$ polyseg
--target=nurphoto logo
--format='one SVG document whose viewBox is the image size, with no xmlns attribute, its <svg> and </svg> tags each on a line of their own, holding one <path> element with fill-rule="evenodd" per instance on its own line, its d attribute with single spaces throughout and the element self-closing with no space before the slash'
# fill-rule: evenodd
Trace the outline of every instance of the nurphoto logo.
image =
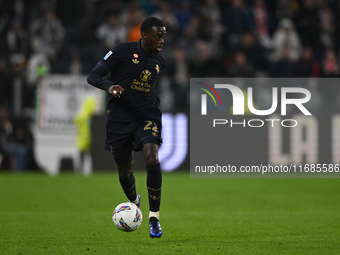
<svg viewBox="0 0 340 255">
<path fill-rule="evenodd" d="M 277 109 L 279 99 L 277 86 L 272 88 L 272 104 L 270 108 L 263 110 L 255 109 L 253 102 L 253 87 L 247 87 L 247 96 L 246 98 L 243 91 L 237 86 L 230 84 L 214 84 L 214 87 L 204 83 L 198 82 L 211 90 L 216 95 L 222 107 L 222 101 L 219 95 L 215 89 L 226 89 L 230 91 L 233 99 L 233 115 L 245 115 L 245 103 L 246 103 L 251 113 L 258 116 L 267 116 L 274 113 Z M 283 116 L 287 115 L 287 105 L 294 105 L 305 115 L 312 115 L 306 108 L 304 104 L 310 101 L 311 97 L 311 93 L 308 89 L 296 87 L 281 87 L 281 115 Z M 197 87 L 207 93 L 201 95 L 201 115 L 207 115 L 207 95 L 209 95 L 217 106 L 216 100 L 210 91 L 204 88 Z M 264 125 L 264 121 L 260 119 L 252 119 L 248 121 L 248 126 L 253 127 L 261 127 Z M 281 120 L 281 125 L 285 127 L 294 127 L 298 124 L 296 120 L 292 119 Z M 228 121 L 227 119 L 213 119 L 213 128 L 220 124 L 225 124 L 230 123 L 233 127 L 233 120 Z M 288 95 L 292 93 L 302 95 L 302 98 L 288 98 Z M 274 121 L 279 121 L 279 119 L 265 119 L 265 121 L 272 123 L 272 128 L 274 125 Z M 242 124 L 244 127 L 246 124 L 245 119 L 243 122 L 234 122 L 234 124 Z M 288 122 L 292 123 L 289 125 L 286 123 Z M 258 123 L 258 125 L 254 125 L 254 123 Z M 244 99 L 247 98 L 247 103 Z"/>
</svg>

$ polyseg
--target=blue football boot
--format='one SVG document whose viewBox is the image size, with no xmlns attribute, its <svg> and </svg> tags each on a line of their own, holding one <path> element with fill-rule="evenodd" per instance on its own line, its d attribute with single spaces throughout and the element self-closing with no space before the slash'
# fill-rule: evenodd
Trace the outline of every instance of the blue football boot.
<svg viewBox="0 0 340 255">
<path fill-rule="evenodd" d="M 150 217 L 149 220 L 150 236 L 151 238 L 155 238 L 155 237 L 159 238 L 161 237 L 163 233 L 158 219 L 155 217 Z"/>
</svg>

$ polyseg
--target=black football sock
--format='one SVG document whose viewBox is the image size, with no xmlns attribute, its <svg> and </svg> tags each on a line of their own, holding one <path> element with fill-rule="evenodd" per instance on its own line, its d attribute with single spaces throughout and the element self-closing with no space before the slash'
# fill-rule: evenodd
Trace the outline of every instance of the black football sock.
<svg viewBox="0 0 340 255">
<path fill-rule="evenodd" d="M 146 166 L 147 172 L 147 185 L 149 201 L 149 207 L 150 211 L 154 212 L 158 212 L 160 207 L 161 196 L 162 176 L 161 170 L 160 168 L 160 164 L 158 164 L 154 166 Z"/>
<path fill-rule="evenodd" d="M 137 196 L 135 182 L 135 178 L 133 174 L 130 177 L 126 178 L 124 178 L 119 175 L 119 180 L 125 194 L 129 200 L 129 201 L 133 201 L 136 200 Z"/>
</svg>

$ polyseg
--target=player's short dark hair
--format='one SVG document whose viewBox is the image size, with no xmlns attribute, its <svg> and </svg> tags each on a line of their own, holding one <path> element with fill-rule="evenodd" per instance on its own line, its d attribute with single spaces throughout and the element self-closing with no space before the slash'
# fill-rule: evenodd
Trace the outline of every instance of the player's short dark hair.
<svg viewBox="0 0 340 255">
<path fill-rule="evenodd" d="M 165 27 L 164 23 L 159 19 L 155 17 L 150 17 L 146 19 L 145 19 L 142 24 L 140 28 L 141 33 L 145 33 L 151 30 L 153 26 L 158 27 Z"/>
</svg>

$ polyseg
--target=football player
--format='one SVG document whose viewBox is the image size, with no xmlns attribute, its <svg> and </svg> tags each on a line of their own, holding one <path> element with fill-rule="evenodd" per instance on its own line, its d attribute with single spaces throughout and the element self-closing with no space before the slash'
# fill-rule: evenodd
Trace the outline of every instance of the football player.
<svg viewBox="0 0 340 255">
<path fill-rule="evenodd" d="M 140 195 L 136 192 L 135 179 L 133 172 L 133 151 L 143 151 L 147 173 L 147 185 L 149 204 L 149 219 L 150 237 L 161 237 L 162 231 L 159 221 L 159 213 L 161 197 L 162 175 L 158 155 L 158 150 L 162 140 L 161 136 L 162 126 L 161 119 L 162 115 L 159 109 L 160 101 L 155 92 L 155 88 L 160 72 L 165 68 L 165 60 L 161 52 L 163 47 L 166 34 L 166 29 L 162 21 L 153 16 L 144 20 L 141 26 L 141 39 L 137 42 L 122 43 L 113 47 L 95 67 L 88 76 L 87 82 L 92 85 L 107 92 L 111 95 L 107 105 L 106 142 L 105 148 L 113 154 L 118 170 L 120 183 L 125 194 L 130 201 L 140 207 Z M 102 79 L 110 72 L 109 80 Z"/>
</svg>

